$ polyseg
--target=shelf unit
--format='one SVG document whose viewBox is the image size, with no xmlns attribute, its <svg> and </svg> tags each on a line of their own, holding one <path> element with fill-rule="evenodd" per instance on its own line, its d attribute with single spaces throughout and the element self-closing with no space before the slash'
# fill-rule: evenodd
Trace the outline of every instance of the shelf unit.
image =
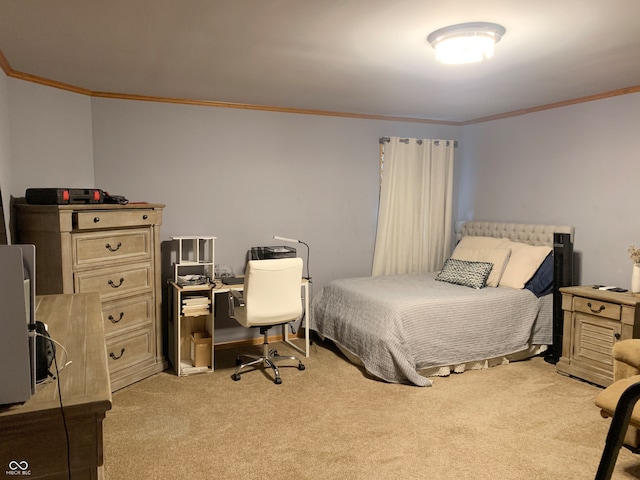
<svg viewBox="0 0 640 480">
<path fill-rule="evenodd" d="M 174 282 L 170 282 L 173 291 L 172 300 L 172 317 L 169 323 L 169 334 L 170 338 L 169 351 L 169 358 L 178 377 L 197 373 L 212 372 L 214 368 L 214 330 L 213 326 L 214 304 L 215 297 L 212 284 L 180 286 Z M 209 365 L 201 366 L 195 366 L 192 360 L 191 343 L 191 334 L 202 331 L 208 332 L 211 339 L 211 353 L 209 359 Z M 206 304 L 201 308 L 197 308 L 193 313 L 185 310 L 184 300 L 195 297 L 202 299 Z"/>
<path fill-rule="evenodd" d="M 212 372 L 214 368 L 214 334 L 213 321 L 215 296 L 213 292 L 213 284 L 215 264 L 214 246 L 216 237 L 210 236 L 177 236 L 170 239 L 176 243 L 174 270 L 174 279 L 169 283 L 172 290 L 172 311 L 169 323 L 169 359 L 172 364 L 177 375 L 184 376 L 197 373 Z M 194 332 L 207 332 L 211 340 L 211 352 L 208 358 L 210 364 L 202 366 L 195 366 L 192 357 L 192 350 L 191 337 Z M 208 278 L 210 282 L 197 285 L 181 285 L 178 278 L 188 274 L 202 275 Z"/>
<path fill-rule="evenodd" d="M 204 275 L 212 280 L 214 279 L 215 259 L 214 253 L 215 249 L 215 241 L 216 237 L 210 236 L 175 236 L 170 239 L 177 243 L 176 256 L 176 260 L 174 264 L 174 281 L 178 282 L 178 276 L 182 273 L 196 273 Z"/>
</svg>

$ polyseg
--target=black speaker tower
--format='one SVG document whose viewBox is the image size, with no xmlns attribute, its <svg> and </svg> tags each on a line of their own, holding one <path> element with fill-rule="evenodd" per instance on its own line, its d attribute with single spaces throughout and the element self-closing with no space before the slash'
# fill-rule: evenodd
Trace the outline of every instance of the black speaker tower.
<svg viewBox="0 0 640 480">
<path fill-rule="evenodd" d="M 574 271 L 573 258 L 573 245 L 570 233 L 554 233 L 554 272 L 553 303 L 553 344 L 545 359 L 547 362 L 555 364 L 559 359 L 562 353 L 563 323 L 562 296 L 559 290 L 562 287 L 573 285 L 573 275 Z"/>
</svg>

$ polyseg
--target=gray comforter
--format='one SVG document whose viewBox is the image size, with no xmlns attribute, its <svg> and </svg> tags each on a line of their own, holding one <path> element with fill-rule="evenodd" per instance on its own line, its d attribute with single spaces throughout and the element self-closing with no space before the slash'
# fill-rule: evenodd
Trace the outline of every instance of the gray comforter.
<svg viewBox="0 0 640 480">
<path fill-rule="evenodd" d="M 485 288 L 478 290 L 436 281 L 434 273 L 422 275 L 397 275 L 343 279 L 330 282 L 314 296 L 311 307 L 310 326 L 321 335 L 339 344 L 360 359 L 369 373 L 388 382 L 414 384 L 420 386 L 431 386 L 431 381 L 417 372 L 423 368 L 457 364 L 507 355 L 523 350 L 531 343 L 550 343 L 550 328 L 535 324 L 543 302 L 529 291 L 504 288 Z M 541 315 L 550 325 L 550 314 Z M 533 339 L 534 333 L 542 338 Z"/>
</svg>

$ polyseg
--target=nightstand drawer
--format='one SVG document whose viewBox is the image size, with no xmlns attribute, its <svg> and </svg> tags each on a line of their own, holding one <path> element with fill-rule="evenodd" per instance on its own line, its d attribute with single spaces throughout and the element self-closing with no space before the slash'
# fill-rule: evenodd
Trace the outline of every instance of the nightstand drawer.
<svg viewBox="0 0 640 480">
<path fill-rule="evenodd" d="M 78 268 L 99 265 L 114 262 L 134 261 L 138 262 L 151 260 L 151 233 L 149 229 L 137 229 L 108 232 L 97 232 L 77 234 L 73 235 L 73 267 Z"/>
<path fill-rule="evenodd" d="M 154 343 L 151 326 L 129 334 L 117 337 L 111 340 L 107 340 L 107 353 L 109 370 L 111 374 L 148 360 L 153 360 L 153 343 Z"/>
<path fill-rule="evenodd" d="M 117 300 L 108 302 L 104 302 L 102 306 L 105 332 L 106 338 L 123 333 L 127 331 L 153 322 L 153 296 L 149 294 L 130 298 Z"/>
<path fill-rule="evenodd" d="M 160 213 L 154 210 L 138 209 L 133 209 L 128 211 L 104 210 L 82 211 L 74 212 L 74 227 L 79 230 L 91 230 L 109 228 L 117 228 L 160 224 Z"/>
<path fill-rule="evenodd" d="M 117 267 L 99 269 L 75 273 L 74 278 L 75 290 L 80 293 L 97 292 L 101 294 L 101 298 L 103 302 L 131 294 L 151 292 L 153 285 L 153 276 L 151 264 L 136 264 Z"/>
<path fill-rule="evenodd" d="M 574 309 L 575 311 L 608 318 L 615 320 L 620 320 L 621 316 L 621 305 L 587 298 L 575 296 L 574 299 Z"/>
</svg>

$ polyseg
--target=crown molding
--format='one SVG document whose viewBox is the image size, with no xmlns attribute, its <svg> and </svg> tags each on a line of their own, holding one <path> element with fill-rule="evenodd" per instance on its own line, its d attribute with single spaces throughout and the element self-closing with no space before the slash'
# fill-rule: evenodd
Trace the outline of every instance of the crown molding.
<svg viewBox="0 0 640 480">
<path fill-rule="evenodd" d="M 0 48 L 0 67 L 8 77 L 14 78 L 97 98 L 106 98 L 126 100 L 154 102 L 188 105 L 224 108 L 228 108 L 309 115 L 339 117 L 413 123 L 455 126 L 464 126 L 524 115 L 537 112 L 624 95 L 640 92 L 640 85 L 548 104 L 464 121 L 444 121 L 411 117 L 365 114 L 294 108 L 227 102 L 150 96 L 108 92 L 99 92 L 34 75 L 14 70 Z"/>
<path fill-rule="evenodd" d="M 640 85 L 636 86 L 622 88 L 607 92 L 572 99 L 519 110 L 479 118 L 461 122 L 458 124 L 462 126 L 487 122 L 511 117 L 524 115 L 537 112 L 574 105 L 623 95 L 631 94 L 640 92 Z"/>
</svg>

